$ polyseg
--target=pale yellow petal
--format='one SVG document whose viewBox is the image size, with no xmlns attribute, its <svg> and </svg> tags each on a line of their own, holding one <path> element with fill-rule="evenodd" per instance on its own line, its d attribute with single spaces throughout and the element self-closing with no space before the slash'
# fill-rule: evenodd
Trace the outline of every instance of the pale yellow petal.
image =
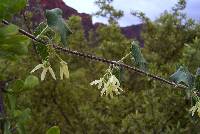
<svg viewBox="0 0 200 134">
<path fill-rule="evenodd" d="M 95 85 L 99 83 L 101 81 L 99 80 L 95 80 L 91 82 L 90 85 Z"/>
<path fill-rule="evenodd" d="M 48 68 L 44 68 L 41 74 L 41 80 L 42 82 L 45 78 L 46 74 L 48 70 Z"/>
<path fill-rule="evenodd" d="M 193 116 L 197 109 L 197 108 L 198 107 L 194 106 L 189 110 L 192 114 L 192 116 Z"/>
<path fill-rule="evenodd" d="M 101 95 L 102 97 L 105 93 L 107 89 L 105 86 L 101 91 Z"/>
<path fill-rule="evenodd" d="M 101 80 L 98 84 L 98 89 L 101 89 L 103 82 Z"/>
<path fill-rule="evenodd" d="M 39 64 L 29 73 L 32 73 L 41 68 L 45 66 L 43 64 Z"/>
<path fill-rule="evenodd" d="M 60 76 L 62 81 L 63 77 L 67 78 L 68 79 L 69 78 L 69 74 L 68 65 L 65 61 L 61 61 L 60 64 L 61 64 L 60 67 Z"/>
<path fill-rule="evenodd" d="M 49 66 L 48 69 L 50 73 L 54 80 L 55 79 L 56 81 L 56 77 L 54 72 L 52 68 Z"/>
<path fill-rule="evenodd" d="M 198 108 L 197 112 L 199 117 L 200 117 L 200 109 Z"/>
<path fill-rule="evenodd" d="M 67 78 L 69 78 L 69 73 L 68 66 L 66 64 L 63 68 L 63 70 L 65 78 L 69 79 Z"/>
<path fill-rule="evenodd" d="M 64 73 L 61 65 L 60 67 L 60 79 L 63 80 Z"/>
</svg>

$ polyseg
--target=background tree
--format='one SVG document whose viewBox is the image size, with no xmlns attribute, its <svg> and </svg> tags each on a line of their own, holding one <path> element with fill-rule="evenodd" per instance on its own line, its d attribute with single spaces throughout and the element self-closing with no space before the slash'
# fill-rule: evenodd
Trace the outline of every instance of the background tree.
<svg viewBox="0 0 200 134">
<path fill-rule="evenodd" d="M 124 14 L 125 13 L 121 10 L 116 10 L 112 5 L 113 0 L 96 0 L 95 3 L 99 8 L 99 12 L 98 10 L 95 14 L 94 12 L 94 15 L 108 18 L 108 22 L 111 23 L 119 23 L 117 22 Z"/>
</svg>

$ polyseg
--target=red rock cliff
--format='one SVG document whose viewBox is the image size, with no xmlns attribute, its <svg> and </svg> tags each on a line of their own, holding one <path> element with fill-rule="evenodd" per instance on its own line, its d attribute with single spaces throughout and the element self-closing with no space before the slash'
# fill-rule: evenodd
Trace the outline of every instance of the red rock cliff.
<svg viewBox="0 0 200 134">
<path fill-rule="evenodd" d="M 63 10 L 63 17 L 67 19 L 71 16 L 74 15 L 80 16 L 82 19 L 82 23 L 84 28 L 86 32 L 86 33 L 91 29 L 95 29 L 96 27 L 96 25 L 92 23 L 92 17 L 88 14 L 84 13 L 80 13 L 76 10 L 69 6 L 65 4 L 63 0 L 29 0 L 30 10 L 35 10 L 33 9 L 39 8 L 37 4 L 37 1 L 41 1 L 39 2 L 39 6 L 44 10 L 47 9 L 59 8 Z M 143 25 L 131 25 L 133 26 L 122 27 L 121 29 L 123 34 L 128 38 L 135 38 L 141 41 L 140 34 L 142 26 Z M 34 18 L 38 21 L 39 21 L 43 18 L 40 12 L 39 15 Z"/>
</svg>

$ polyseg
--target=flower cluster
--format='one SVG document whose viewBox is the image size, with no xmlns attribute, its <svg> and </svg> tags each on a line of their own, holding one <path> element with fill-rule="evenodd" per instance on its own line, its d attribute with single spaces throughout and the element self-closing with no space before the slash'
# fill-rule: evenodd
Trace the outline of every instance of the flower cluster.
<svg viewBox="0 0 200 134">
<path fill-rule="evenodd" d="M 101 78 L 98 80 L 96 80 L 90 83 L 90 85 L 98 85 L 98 89 L 102 89 L 101 92 L 101 96 L 105 94 L 106 96 L 110 95 L 111 99 L 113 97 L 113 93 L 116 93 L 114 94 L 119 95 L 121 90 L 122 91 L 123 91 L 121 87 L 120 89 L 120 83 L 118 79 L 117 79 L 115 75 L 112 74 L 112 69 L 108 68 L 110 69 L 107 69 L 106 73 L 103 78 Z"/>
<path fill-rule="evenodd" d="M 192 117 L 196 111 L 197 111 L 199 118 L 200 116 L 200 101 L 197 101 L 195 105 L 196 106 L 194 106 L 189 110 L 192 114 Z"/>
<path fill-rule="evenodd" d="M 50 63 L 47 61 L 43 61 L 43 62 L 42 64 L 38 64 L 31 72 L 32 73 L 41 68 L 43 69 L 42 73 L 41 74 L 41 80 L 42 82 L 45 78 L 47 72 L 49 71 L 53 79 L 56 80 L 56 77 L 54 72 L 52 68 L 51 67 Z M 61 60 L 60 65 L 60 79 L 63 80 L 63 77 L 68 78 L 69 78 L 69 72 L 67 63 L 65 61 Z"/>
</svg>

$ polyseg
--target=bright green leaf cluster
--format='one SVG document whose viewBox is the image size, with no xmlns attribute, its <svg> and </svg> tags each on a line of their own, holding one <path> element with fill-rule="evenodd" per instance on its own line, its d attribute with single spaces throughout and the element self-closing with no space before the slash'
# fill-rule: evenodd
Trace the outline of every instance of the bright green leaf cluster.
<svg viewBox="0 0 200 134">
<path fill-rule="evenodd" d="M 30 40 L 25 36 L 21 35 L 19 35 L 18 31 L 18 27 L 14 25 L 7 25 L 9 26 L 1 27 L 0 28 L 0 57 L 2 58 L 6 58 L 12 60 L 16 59 L 19 55 L 20 56 L 24 55 L 28 53 L 28 45 Z"/>
<path fill-rule="evenodd" d="M 23 110 L 19 110 L 16 105 L 16 96 L 8 94 L 7 96 L 8 98 L 9 106 L 8 104 L 9 116 L 11 118 L 5 119 L 4 128 L 4 133 L 7 134 L 11 134 L 13 125 L 15 127 L 16 127 L 17 132 L 20 134 L 25 134 L 26 132 L 25 125 L 26 125 L 28 120 L 30 119 L 30 115 L 31 111 L 29 108 L 27 108 Z M 11 119 L 16 119 L 14 120 Z"/>
<path fill-rule="evenodd" d="M 25 7 L 27 0 L 1 0 L 0 3 L 0 20 L 10 17 L 11 15 L 16 13 L 22 9 L 24 7 Z"/>
<path fill-rule="evenodd" d="M 39 81 L 37 77 L 33 75 L 29 75 L 25 80 L 26 81 L 22 80 L 19 80 L 21 79 L 14 81 L 16 82 L 11 83 L 11 84 L 8 89 L 8 91 L 12 92 L 17 93 L 27 90 L 29 90 L 35 88 L 38 84 L 39 86 Z"/>
</svg>

